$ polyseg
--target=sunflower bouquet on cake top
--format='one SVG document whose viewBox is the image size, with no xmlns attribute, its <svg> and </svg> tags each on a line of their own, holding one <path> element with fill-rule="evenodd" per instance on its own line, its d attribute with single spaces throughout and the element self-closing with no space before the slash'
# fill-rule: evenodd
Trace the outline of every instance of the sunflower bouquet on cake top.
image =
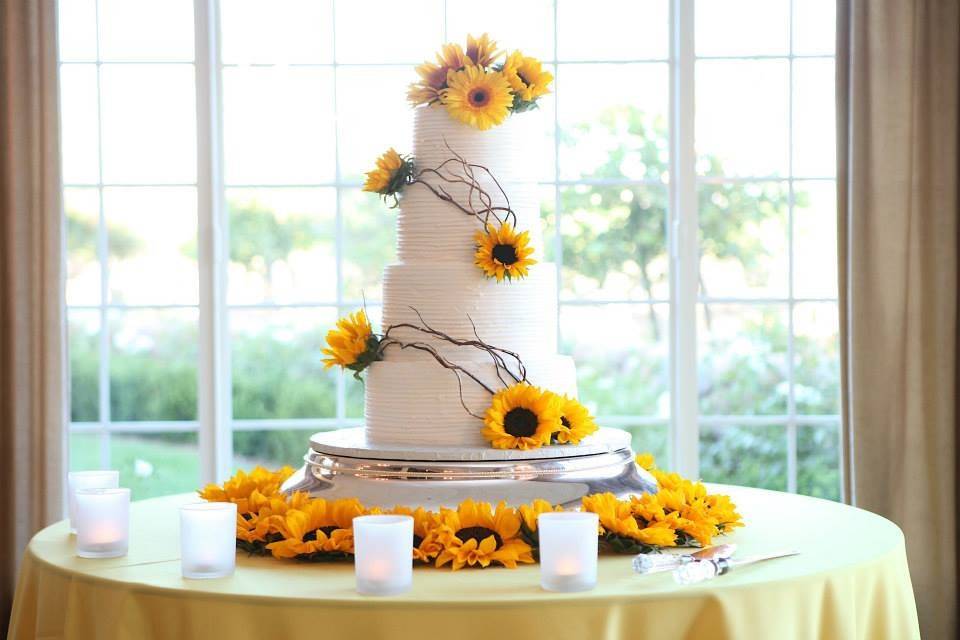
<svg viewBox="0 0 960 640">
<path fill-rule="evenodd" d="M 445 108 L 455 119 L 482 130 L 501 124 L 511 113 L 517 113 L 536 108 L 538 99 L 548 93 L 553 77 L 536 58 L 514 51 L 508 55 L 497 49 L 497 44 L 485 33 L 478 38 L 468 36 L 466 50 L 454 42 L 443 45 L 434 62 L 426 61 L 415 69 L 420 79 L 409 86 L 408 99 L 414 106 L 426 105 Z"/>
<path fill-rule="evenodd" d="M 486 343 L 478 335 L 465 339 L 456 338 L 430 326 L 414 308 L 420 323 L 402 323 L 388 326 L 382 334 L 374 333 L 364 311 L 359 311 L 340 319 L 335 327 L 326 335 L 327 347 L 322 351 L 326 368 L 337 366 L 353 371 L 356 378 L 372 363 L 383 359 L 387 348 L 410 349 L 428 354 L 440 366 L 453 372 L 460 386 L 460 401 L 465 411 L 482 422 L 481 433 L 493 448 L 530 450 L 549 445 L 578 444 L 586 437 L 597 431 L 598 427 L 588 409 L 575 398 L 533 385 L 527 378 L 526 368 L 518 354 Z M 495 367 L 500 388 L 490 385 L 470 370 L 439 351 L 428 342 L 401 340 L 393 332 L 404 329 L 426 338 L 437 339 L 454 346 L 474 348 L 488 354 Z M 462 392 L 465 379 L 483 388 L 491 397 L 490 405 L 483 414 L 474 413 L 465 403 Z"/>
</svg>

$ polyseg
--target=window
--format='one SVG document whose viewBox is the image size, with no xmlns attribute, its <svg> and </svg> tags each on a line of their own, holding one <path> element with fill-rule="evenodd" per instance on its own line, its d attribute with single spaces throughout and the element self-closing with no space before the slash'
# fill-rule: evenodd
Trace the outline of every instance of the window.
<svg viewBox="0 0 960 640">
<path fill-rule="evenodd" d="M 334 319 L 362 303 L 379 318 L 381 269 L 394 259 L 394 214 L 360 188 L 362 174 L 386 146 L 410 150 L 412 114 L 404 99 L 413 67 L 445 42 L 488 30 L 506 48 L 520 47 L 552 66 L 556 90 L 541 104 L 542 146 L 530 154 L 540 168 L 547 259 L 558 263 L 560 348 L 577 359 L 581 394 L 603 424 L 630 429 L 637 450 L 650 450 L 678 470 L 716 480 L 839 498 L 838 360 L 833 137 L 833 0 L 533 0 L 521 3 L 491 0 L 480 13 L 464 0 L 359 3 L 342 0 L 166 0 L 60 0 L 60 54 L 72 392 L 71 466 L 116 466 L 137 497 L 183 491 L 251 464 L 298 464 L 313 430 L 362 425 L 363 385 L 322 367 L 320 349 Z"/>
</svg>

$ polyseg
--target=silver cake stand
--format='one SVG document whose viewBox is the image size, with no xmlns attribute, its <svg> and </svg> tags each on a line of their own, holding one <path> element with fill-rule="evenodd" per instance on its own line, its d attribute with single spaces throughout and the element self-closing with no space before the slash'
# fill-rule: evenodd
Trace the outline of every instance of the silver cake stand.
<svg viewBox="0 0 960 640">
<path fill-rule="evenodd" d="M 311 438 L 310 450 L 304 457 L 305 463 L 282 487 L 284 492 L 305 491 L 316 497 L 333 498 L 358 498 L 364 505 L 388 508 L 397 504 L 435 508 L 441 506 L 454 507 L 467 498 L 494 503 L 501 501 L 514 505 L 528 503 L 537 498 L 568 507 L 578 506 L 583 496 L 601 492 L 611 492 L 621 497 L 656 490 L 656 483 L 652 476 L 635 464 L 629 434 L 623 430 L 603 428 L 576 446 L 564 445 L 545 447 L 530 451 L 498 450 L 487 447 L 472 448 L 391 446 L 367 442 L 363 427 L 314 434 Z"/>
</svg>

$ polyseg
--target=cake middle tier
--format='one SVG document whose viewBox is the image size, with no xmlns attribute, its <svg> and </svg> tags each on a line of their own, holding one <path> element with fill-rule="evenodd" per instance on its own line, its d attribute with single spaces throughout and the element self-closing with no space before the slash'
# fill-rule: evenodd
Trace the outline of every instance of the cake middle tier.
<svg viewBox="0 0 960 640">
<path fill-rule="evenodd" d="M 386 360 L 373 363 L 367 370 L 365 386 L 365 412 L 367 441 L 376 444 L 426 446 L 485 446 L 481 431 L 484 421 L 467 413 L 463 404 L 478 416 L 483 416 L 492 401 L 491 393 L 463 374 L 461 387 L 454 372 L 440 366 L 427 354 L 418 351 L 416 361 L 393 362 L 394 350 L 389 350 Z M 525 360 L 529 382 L 551 391 L 576 397 L 576 375 L 573 359 L 567 356 L 550 355 Z M 490 360 L 467 360 L 453 358 L 495 391 L 504 388 Z"/>
<path fill-rule="evenodd" d="M 383 279 L 383 327 L 404 323 L 422 324 L 417 312 L 430 327 L 457 339 L 474 339 L 474 326 L 479 338 L 488 344 L 517 353 L 524 359 L 555 354 L 557 347 L 557 328 L 556 267 L 551 263 L 535 264 L 526 278 L 500 282 L 485 277 L 475 265 L 459 262 L 435 262 L 431 264 L 395 264 L 385 267 Z M 391 332 L 392 336 L 407 342 L 425 342 L 444 352 L 453 348 L 450 344 L 412 329 L 401 328 Z M 418 354 L 411 350 L 390 349 L 388 359 L 397 361 L 418 359 Z"/>
</svg>

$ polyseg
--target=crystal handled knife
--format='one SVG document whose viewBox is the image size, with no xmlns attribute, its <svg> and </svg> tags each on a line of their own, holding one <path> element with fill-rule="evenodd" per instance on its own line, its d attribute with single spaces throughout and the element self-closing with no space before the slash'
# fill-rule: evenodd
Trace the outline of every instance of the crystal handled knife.
<svg viewBox="0 0 960 640">
<path fill-rule="evenodd" d="M 702 560 L 717 560 L 731 557 L 736 550 L 736 544 L 721 544 L 696 551 L 689 554 L 637 554 L 633 560 L 633 568 L 636 573 L 643 575 L 673 570 L 685 564 Z"/>
<path fill-rule="evenodd" d="M 732 558 L 725 558 L 695 561 L 684 564 L 674 570 L 673 575 L 676 582 L 684 585 L 693 584 L 712 579 L 720 575 L 727 573 L 735 567 L 743 566 L 773 559 L 796 555 L 800 552 L 793 550 L 786 550 L 766 554 L 751 556 L 742 559 Z"/>
</svg>

